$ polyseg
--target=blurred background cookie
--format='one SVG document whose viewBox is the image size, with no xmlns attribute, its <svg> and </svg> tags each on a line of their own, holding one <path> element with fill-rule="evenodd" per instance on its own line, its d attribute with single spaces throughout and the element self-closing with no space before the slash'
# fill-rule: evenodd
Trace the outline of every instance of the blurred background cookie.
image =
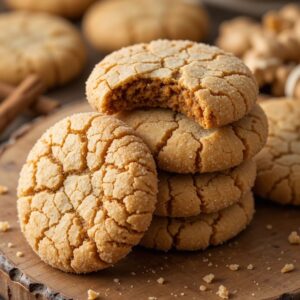
<svg viewBox="0 0 300 300">
<path fill-rule="evenodd" d="M 102 51 L 107 52 L 113 51 L 122 47 L 137 43 L 146 42 L 160 38 L 177 39 L 187 39 L 195 41 L 201 41 L 205 39 L 209 32 L 209 18 L 205 9 L 200 5 L 193 2 L 180 0 L 115 0 L 113 1 L 101 1 L 94 4 L 88 11 L 84 18 L 83 25 L 84 32 L 89 42 L 96 48 Z"/>
<path fill-rule="evenodd" d="M 32 11 L 37 11 L 46 12 L 70 18 L 76 18 L 81 16 L 91 3 L 96 0 L 5 0 L 8 6 L 14 9 L 18 9 Z"/>
<path fill-rule="evenodd" d="M 86 51 L 80 35 L 76 28 L 69 22 L 59 17 L 43 13 L 19 12 L 12 12 L 0 14 L 0 81 L 15 85 L 19 83 L 31 73 L 35 73 L 40 76 L 47 88 L 63 85 L 75 77 L 80 74 L 85 64 L 86 58 Z"/>
</svg>

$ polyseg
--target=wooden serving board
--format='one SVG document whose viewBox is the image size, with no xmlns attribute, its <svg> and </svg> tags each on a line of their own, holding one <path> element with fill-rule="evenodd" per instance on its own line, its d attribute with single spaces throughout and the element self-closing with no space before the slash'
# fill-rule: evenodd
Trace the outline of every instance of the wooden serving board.
<svg viewBox="0 0 300 300">
<path fill-rule="evenodd" d="M 300 222 L 300 210 L 289 207 L 283 207 L 257 201 L 257 212 L 254 220 L 250 227 L 231 242 L 219 247 L 211 248 L 203 252 L 178 252 L 164 253 L 156 251 L 151 251 L 136 247 L 129 256 L 112 268 L 88 275 L 77 275 L 67 274 L 52 268 L 43 263 L 27 244 L 20 231 L 17 220 L 15 192 L 20 169 L 26 158 L 28 152 L 34 143 L 46 129 L 57 121 L 66 116 L 77 112 L 88 111 L 89 107 L 86 103 L 82 102 L 67 106 L 53 115 L 36 122 L 0 155 L 0 183 L 9 187 L 9 193 L 0 197 L 0 221 L 8 221 L 12 227 L 7 233 L 0 233 L 0 295 L 6 299 L 87 299 L 87 289 L 93 289 L 101 293 L 100 299 L 147 299 L 152 296 L 161 299 L 220 299 L 216 294 L 219 285 L 223 283 L 231 292 L 236 291 L 229 299 L 300 299 L 300 246 L 293 246 L 288 243 L 287 236 L 293 230 L 299 230 Z M 208 273 L 214 273 L 216 278 L 215 282 L 209 286 L 209 291 L 199 292 L 199 285 L 204 283 L 201 278 Z M 295 263 L 296 270 L 287 274 L 281 274 L 280 270 L 287 263 Z M 241 265 L 241 270 L 232 272 L 225 266 L 232 263 Z M 163 277 L 167 281 L 162 286 L 156 282 L 159 277 Z M 25 257 L 16 257 L 16 251 L 22 251 Z M 247 264 L 254 264 L 254 270 L 247 270 Z M 7 247 L 8 242 L 15 244 L 12 248 Z M 267 223 L 273 226 L 271 230 L 266 228 Z M 120 283 L 114 282 L 115 277 L 119 279 Z M 210 261 L 213 266 L 208 266 Z"/>
</svg>

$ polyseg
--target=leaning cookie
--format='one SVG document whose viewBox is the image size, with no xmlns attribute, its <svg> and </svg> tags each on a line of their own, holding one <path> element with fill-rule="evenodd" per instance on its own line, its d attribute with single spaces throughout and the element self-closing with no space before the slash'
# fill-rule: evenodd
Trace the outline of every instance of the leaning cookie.
<svg viewBox="0 0 300 300">
<path fill-rule="evenodd" d="M 0 53 L 1 57 L 0 64 L 0 81 L 6 82 L 14 85 L 19 83 L 31 73 L 35 73 L 39 75 L 44 82 L 45 86 L 49 88 L 65 84 L 75 77 L 80 74 L 85 64 L 86 58 L 86 52 L 83 42 L 79 33 L 73 25 L 62 18 L 44 13 L 18 12 L 5 13 L 0 14 Z"/>
<path fill-rule="evenodd" d="M 60 15 L 64 17 L 72 18 L 76 18 L 81 16 L 91 3 L 96 0 L 5 0 L 8 6 L 14 9 L 45 12 L 53 14 Z"/>
<path fill-rule="evenodd" d="M 156 40 L 148 44 L 139 44 L 119 50 L 105 57 L 94 69 L 87 82 L 86 91 L 88 102 L 98 111 L 111 114 L 121 111 L 144 107 L 156 107 L 169 108 L 175 111 L 180 112 L 197 121 L 202 127 L 207 128 L 219 127 L 231 123 L 240 119 L 251 111 L 256 101 L 258 89 L 255 79 L 248 68 L 238 58 L 215 47 L 189 41 Z"/>
<path fill-rule="evenodd" d="M 100 1 L 96 3 L 89 9 L 84 18 L 83 23 L 83 30 L 88 40 L 93 46 L 101 51 L 107 52 L 111 52 L 125 46 L 128 46 L 136 43 L 147 42 L 160 38 L 177 39 L 186 39 L 196 41 L 201 41 L 207 36 L 209 29 L 209 19 L 207 13 L 204 8 L 199 5 L 190 3 L 180 0 L 116 0 L 114 1 Z"/>
<path fill-rule="evenodd" d="M 287 204 L 300 205 L 300 183 L 299 185 L 300 176 L 300 101 L 296 100 L 285 99 L 275 100 L 262 101 L 261 105 L 267 115 L 269 122 L 269 136 L 265 148 L 256 156 L 257 168 L 258 173 L 255 185 L 255 193 L 260 196 L 282 204 Z"/>
<path fill-rule="evenodd" d="M 164 109 L 135 110 L 127 112 L 121 112 L 115 116 L 120 119 L 135 129 L 137 133 L 146 143 L 149 146 L 159 168 L 168 172 L 181 173 L 201 173 L 221 171 L 234 167 L 251 158 L 255 155 L 262 149 L 266 142 L 268 131 L 268 124 L 265 114 L 259 105 L 255 105 L 249 114 L 238 121 L 220 128 L 214 129 L 204 129 L 194 121 L 179 113 L 172 112 L 171 110 Z"/>
<path fill-rule="evenodd" d="M 59 122 L 51 128 L 40 138 L 31 151 L 21 172 L 18 187 L 18 212 L 21 229 L 31 247 L 43 261 L 54 267 L 67 272 L 85 273 L 99 270 L 110 266 L 126 256 L 134 245 L 138 244 L 150 224 L 157 199 L 157 180 L 155 163 L 150 152 L 147 147 L 126 124 L 112 117 L 93 113 L 85 113 L 71 116 Z"/>
<path fill-rule="evenodd" d="M 154 217 L 150 227 L 139 244 L 143 247 L 166 251 L 173 249 L 180 250 L 187 250 L 192 251 L 204 249 L 212 245 L 219 245 L 238 235 L 251 221 L 255 212 L 254 205 L 254 201 L 251 191 L 237 204 L 235 204 L 217 213 L 211 214 L 202 214 L 196 217 L 188 218 L 180 218 Z"/>
<path fill-rule="evenodd" d="M 202 213 L 211 213 L 219 211 L 240 201 L 253 187 L 256 176 L 256 164 L 251 160 L 245 162 L 237 167 L 221 172 L 203 174 L 187 175 L 182 175 L 171 173 L 167 173 L 160 171 L 158 173 L 159 184 L 158 185 L 158 199 L 156 207 L 155 215 L 161 216 L 178 217 L 187 217 L 196 216 Z"/>
</svg>

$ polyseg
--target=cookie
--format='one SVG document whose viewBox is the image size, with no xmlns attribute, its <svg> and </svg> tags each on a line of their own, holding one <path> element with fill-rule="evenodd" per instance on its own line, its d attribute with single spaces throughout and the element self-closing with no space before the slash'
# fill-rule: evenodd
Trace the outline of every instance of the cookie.
<svg viewBox="0 0 300 300">
<path fill-rule="evenodd" d="M 90 8 L 84 18 L 83 25 L 84 32 L 88 40 L 97 49 L 104 52 L 111 52 L 125 46 L 128 46 L 136 43 L 149 42 L 153 40 L 161 38 L 176 39 L 186 39 L 196 41 L 201 41 L 207 36 L 209 29 L 209 19 L 206 11 L 199 5 L 185 2 L 181 0 L 116 0 L 112 1 L 97 2 Z"/>
<path fill-rule="evenodd" d="M 17 12 L 0 14 L 0 54 L 2 58 L 0 62 L 0 81 L 16 85 L 31 73 L 37 73 L 43 80 L 47 88 L 51 88 L 55 86 L 63 85 L 78 75 L 82 70 L 85 64 L 86 58 L 85 48 L 79 33 L 73 25 L 67 21 L 59 17 L 53 16 L 43 13 Z"/>
<path fill-rule="evenodd" d="M 155 215 L 161 216 L 178 217 L 190 217 L 199 215 L 201 213 L 213 213 L 235 204 L 250 191 L 254 184 L 256 176 L 256 164 L 251 160 L 245 162 L 239 166 L 219 173 L 213 173 L 189 175 L 181 175 L 159 171 L 158 195 L 158 199 L 156 207 Z"/>
<path fill-rule="evenodd" d="M 43 261 L 54 267 L 67 272 L 85 273 L 99 270 L 110 266 L 126 256 L 134 245 L 138 244 L 151 221 L 157 198 L 157 180 L 155 163 L 148 148 L 126 124 L 110 116 L 106 116 L 95 113 L 85 113 L 71 116 L 59 122 L 47 131 L 38 141 L 29 154 L 20 174 L 17 205 L 21 229 L 31 247 Z"/>
<path fill-rule="evenodd" d="M 215 47 L 188 41 L 157 40 L 147 44 L 139 44 L 119 50 L 105 57 L 94 69 L 87 82 L 86 92 L 89 103 L 98 111 L 110 114 L 126 110 L 143 107 L 156 107 L 169 108 L 175 111 L 180 112 L 195 120 L 204 128 L 220 127 L 238 120 L 251 111 L 256 100 L 258 91 L 256 82 L 250 71 L 238 58 Z"/>
<path fill-rule="evenodd" d="M 166 109 L 135 110 L 127 112 L 123 112 L 115 115 L 120 119 L 135 129 L 137 133 L 148 145 L 152 153 L 156 160 L 158 167 L 162 170 L 177 173 L 200 173 L 221 171 L 231 168 L 240 164 L 244 161 L 251 158 L 261 150 L 265 143 L 267 138 L 267 119 L 262 109 L 256 104 L 251 112 L 240 120 L 220 128 L 214 129 L 204 129 L 194 121 L 179 113 Z"/>
<path fill-rule="evenodd" d="M 269 121 L 269 136 L 265 147 L 256 157 L 258 172 L 255 187 L 255 193 L 260 196 L 282 204 L 289 204 L 300 205 L 300 187 L 299 183 L 300 177 L 300 134 L 299 130 L 300 126 L 300 101 L 296 100 L 281 99 L 277 100 L 262 101 L 262 107 L 266 113 Z"/>
<path fill-rule="evenodd" d="M 31 11 L 36 11 L 47 12 L 53 14 L 59 15 L 70 18 L 76 18 L 80 17 L 94 0 L 5 0 L 8 6 L 14 9 L 26 10 Z"/>
<path fill-rule="evenodd" d="M 217 213 L 209 214 L 202 214 L 196 217 L 184 218 L 154 217 L 149 229 L 144 236 L 139 245 L 149 248 L 166 251 L 173 249 L 180 250 L 188 250 L 190 251 L 201 250 L 213 245 L 218 245 L 223 243 L 239 234 L 252 220 L 254 213 L 254 201 L 251 191 L 240 201 L 242 202 L 233 205 Z"/>
</svg>

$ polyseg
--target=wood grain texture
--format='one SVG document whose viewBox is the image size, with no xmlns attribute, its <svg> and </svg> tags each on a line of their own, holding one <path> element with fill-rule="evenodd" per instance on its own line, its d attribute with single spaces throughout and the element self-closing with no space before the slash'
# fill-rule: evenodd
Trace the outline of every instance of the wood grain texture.
<svg viewBox="0 0 300 300">
<path fill-rule="evenodd" d="M 93 289 L 100 292 L 101 299 L 148 299 L 151 295 L 161 299 L 176 299 L 175 294 L 177 298 L 188 299 L 220 299 L 215 294 L 220 284 L 225 285 L 231 292 L 238 291 L 229 299 L 300 299 L 300 246 L 293 246 L 288 243 L 287 236 L 293 230 L 298 230 L 300 225 L 300 210 L 295 208 L 278 206 L 263 202 L 258 200 L 257 211 L 254 221 L 248 229 L 231 242 L 219 247 L 211 248 L 203 252 L 173 252 L 167 254 L 155 251 L 151 251 L 136 247 L 130 255 L 114 267 L 103 271 L 88 275 L 77 275 L 67 274 L 49 267 L 40 260 L 27 244 L 20 231 L 16 214 L 16 197 L 15 193 L 19 171 L 26 158 L 28 152 L 34 143 L 47 128 L 65 116 L 78 112 L 89 110 L 88 104 L 81 102 L 64 108 L 53 115 L 42 119 L 32 125 L 29 131 L 20 137 L 0 155 L 0 183 L 9 187 L 9 194 L 0 196 L 0 221 L 9 221 L 12 228 L 7 233 L 0 233 L 0 295 L 6 299 L 87 299 L 87 289 Z M 216 277 L 215 283 L 208 285 L 209 291 L 199 292 L 199 285 L 204 283 L 201 278 L 208 273 L 214 273 Z M 287 263 L 294 263 L 296 267 L 295 271 L 288 274 L 281 274 L 280 269 Z M 229 270 L 226 265 L 237 262 L 242 268 L 235 272 Z M 163 285 L 157 284 L 158 277 L 163 277 L 167 282 Z M 16 257 L 16 251 L 22 251 L 25 257 Z M 254 264 L 254 270 L 247 270 L 247 264 Z M 14 247 L 10 248 L 6 246 L 8 242 L 14 243 Z M 266 224 L 272 224 L 272 230 L 266 229 Z M 114 282 L 115 277 L 120 280 L 120 284 Z M 210 268 L 208 262 L 213 264 Z"/>
</svg>

